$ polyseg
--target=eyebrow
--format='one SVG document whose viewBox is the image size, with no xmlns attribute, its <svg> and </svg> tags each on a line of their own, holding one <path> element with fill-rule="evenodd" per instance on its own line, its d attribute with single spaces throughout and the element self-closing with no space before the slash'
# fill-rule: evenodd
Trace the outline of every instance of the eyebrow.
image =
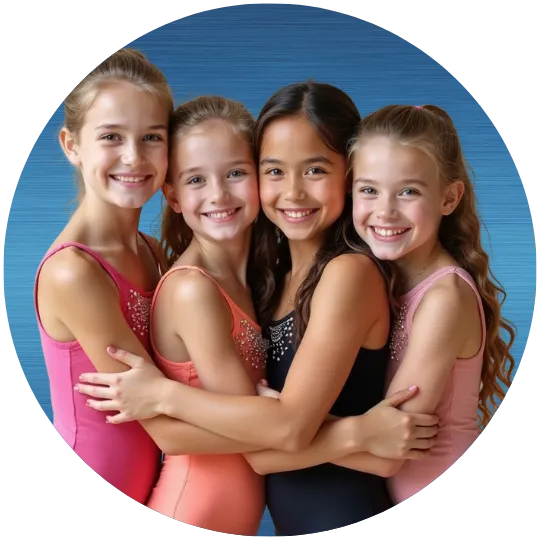
<svg viewBox="0 0 540 540">
<path fill-rule="evenodd" d="M 300 163 L 303 165 L 308 165 L 318 163 L 324 163 L 329 165 L 333 165 L 333 163 L 330 159 L 322 155 L 318 155 L 320 156 L 316 156 L 308 158 Z M 260 165 L 282 165 L 285 163 L 279 159 L 273 158 L 266 158 L 260 161 Z"/>
<path fill-rule="evenodd" d="M 97 127 L 96 128 L 96 132 L 97 130 L 108 129 L 125 129 L 126 127 L 125 125 L 117 124 L 102 124 Z M 156 125 L 150 126 L 146 129 L 149 130 L 156 131 L 160 130 L 166 130 L 167 132 L 168 128 L 166 125 L 158 124 L 160 125 Z"/>
<path fill-rule="evenodd" d="M 203 170 L 205 166 L 196 166 L 187 169 L 181 170 L 179 174 L 180 177 L 184 175 Z M 228 168 L 243 165 L 250 165 L 251 163 L 250 161 L 246 160 L 237 160 L 226 164 L 226 168 Z"/>
<path fill-rule="evenodd" d="M 428 187 L 428 184 L 421 180 L 412 178 L 410 179 L 405 179 L 398 182 L 403 185 L 418 185 L 424 187 Z M 371 179 L 360 177 L 354 180 L 353 184 L 360 183 L 358 182 L 364 183 L 368 185 L 376 185 L 378 182 Z"/>
</svg>

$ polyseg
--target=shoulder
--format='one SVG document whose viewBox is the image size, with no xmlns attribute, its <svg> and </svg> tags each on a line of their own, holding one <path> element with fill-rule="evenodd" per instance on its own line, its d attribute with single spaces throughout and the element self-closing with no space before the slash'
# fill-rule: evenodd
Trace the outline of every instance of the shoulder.
<svg viewBox="0 0 540 540">
<path fill-rule="evenodd" d="M 330 286 L 335 287 L 346 288 L 349 290 L 369 289 L 374 286 L 385 286 L 384 279 L 375 261 L 366 255 L 362 254 L 351 253 L 341 255 L 331 260 L 326 266 L 321 276 L 320 285 L 325 288 Z"/>
<path fill-rule="evenodd" d="M 424 294 L 415 312 L 415 318 L 421 317 L 431 320 L 434 324 L 438 319 L 445 324 L 452 324 L 455 328 L 467 320 L 466 314 L 474 310 L 476 313 L 478 303 L 476 295 L 471 285 L 455 273 L 451 273 L 435 281 Z"/>
<path fill-rule="evenodd" d="M 88 286 L 97 286 L 101 284 L 110 283 L 108 277 L 101 264 L 92 257 L 83 251 L 74 247 L 66 247 L 48 258 L 43 265 L 40 274 L 40 286 L 43 287 L 44 285 L 57 291 L 64 291 L 69 292 L 75 290 L 80 290 L 81 285 Z"/>
<path fill-rule="evenodd" d="M 206 306 L 213 304 L 223 304 L 223 295 L 215 281 L 195 268 L 182 268 L 172 272 L 167 277 L 161 291 L 166 294 L 171 296 L 177 306 L 182 307 L 198 308 L 200 306 Z"/>
</svg>

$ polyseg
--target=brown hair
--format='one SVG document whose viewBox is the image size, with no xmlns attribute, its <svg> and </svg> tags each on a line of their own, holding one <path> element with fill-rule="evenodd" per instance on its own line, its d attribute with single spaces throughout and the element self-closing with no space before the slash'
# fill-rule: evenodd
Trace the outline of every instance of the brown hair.
<svg viewBox="0 0 540 540">
<path fill-rule="evenodd" d="M 449 115 L 442 109 L 433 105 L 417 106 L 389 105 L 367 116 L 362 122 L 359 133 L 351 149 L 351 155 L 370 137 L 381 135 L 392 138 L 400 144 L 413 146 L 423 151 L 437 164 L 441 180 L 449 184 L 457 180 L 464 182 L 464 192 L 462 198 L 453 213 L 442 218 L 439 230 L 439 238 L 442 245 L 473 278 L 481 296 L 486 322 L 486 342 L 482 369 L 479 405 L 481 426 L 485 427 L 493 415 L 491 408 L 497 408 L 496 399 L 503 399 L 505 392 L 504 386 L 509 387 L 515 363 L 510 351 L 515 337 L 515 326 L 501 315 L 501 307 L 505 300 L 506 294 L 501 284 L 495 279 L 489 266 L 489 259 L 481 244 L 481 224 L 476 208 L 476 198 L 469 173 L 470 169 L 464 158 L 457 131 Z M 507 332 L 508 338 L 505 343 L 500 334 L 501 327 Z"/>
<path fill-rule="evenodd" d="M 277 119 L 302 115 L 308 119 L 320 137 L 330 149 L 347 159 L 350 142 L 358 127 L 361 117 L 352 99 L 343 91 L 331 85 L 310 81 L 286 86 L 272 96 L 263 107 L 256 124 L 255 135 L 256 154 L 259 154 L 265 131 L 270 124 Z M 298 344 L 305 333 L 310 315 L 311 300 L 317 285 L 328 262 L 339 255 L 346 253 L 360 252 L 365 254 L 377 263 L 381 270 L 385 266 L 374 258 L 368 246 L 358 236 L 352 223 L 352 199 L 347 195 L 342 215 L 327 230 L 324 242 L 318 251 L 308 272 L 297 292 L 294 304 L 295 310 L 295 340 Z M 255 226 L 257 261 L 266 258 L 266 262 L 258 271 L 254 294 L 258 315 L 263 326 L 268 324 L 279 302 L 285 276 L 291 268 L 291 261 L 288 240 L 274 224 L 261 212 Z"/>
<path fill-rule="evenodd" d="M 243 136 L 252 149 L 253 147 L 253 132 L 254 120 L 251 114 L 242 103 L 219 96 L 202 96 L 180 105 L 172 114 L 170 125 L 171 140 L 170 145 L 171 152 L 174 147 L 175 142 L 190 129 L 209 120 L 222 120 L 228 123 L 235 132 Z M 182 214 L 175 211 L 167 204 L 162 213 L 161 244 L 166 260 L 167 268 L 171 267 L 178 258 L 188 247 L 193 237 L 193 232 L 186 223 Z M 167 176 L 166 183 L 171 181 L 170 176 Z"/>
<path fill-rule="evenodd" d="M 133 84 L 141 89 L 154 95 L 165 104 L 169 113 L 173 108 L 173 100 L 171 92 L 165 77 L 159 68 L 153 64 L 140 52 L 132 49 L 122 49 L 113 54 L 88 74 L 70 93 L 64 101 L 64 126 L 76 137 L 81 130 L 86 112 L 90 109 L 99 92 L 105 85 L 116 82 L 125 81 Z M 78 172 L 78 201 L 84 197 L 84 186 L 79 170 Z"/>
</svg>

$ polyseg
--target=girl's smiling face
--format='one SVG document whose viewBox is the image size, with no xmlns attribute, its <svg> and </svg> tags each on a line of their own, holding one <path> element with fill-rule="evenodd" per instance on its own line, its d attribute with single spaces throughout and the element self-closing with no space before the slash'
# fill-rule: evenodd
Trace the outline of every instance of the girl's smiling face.
<svg viewBox="0 0 540 540">
<path fill-rule="evenodd" d="M 344 156 L 332 150 L 326 145 L 308 119 L 303 115 L 296 115 L 273 120 L 264 131 L 261 144 L 259 162 L 259 179 L 261 203 L 264 213 L 284 234 L 291 241 L 304 241 L 319 240 L 327 230 L 340 216 L 344 207 L 347 189 L 346 160 Z"/>
</svg>

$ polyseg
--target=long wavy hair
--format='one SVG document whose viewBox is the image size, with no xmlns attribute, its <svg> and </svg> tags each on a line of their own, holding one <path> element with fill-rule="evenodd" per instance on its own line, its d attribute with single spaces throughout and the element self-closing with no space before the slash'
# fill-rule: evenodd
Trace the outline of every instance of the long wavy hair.
<svg viewBox="0 0 540 540">
<path fill-rule="evenodd" d="M 482 428 L 488 424 L 497 406 L 496 400 L 502 400 L 511 382 L 511 376 L 515 363 L 510 351 L 515 337 L 515 326 L 501 315 L 501 307 L 506 298 L 506 293 L 491 271 L 488 256 L 481 244 L 481 224 L 476 207 L 476 199 L 471 179 L 472 171 L 464 158 L 458 134 L 453 122 L 445 111 L 434 105 L 417 106 L 389 105 L 365 117 L 351 148 L 351 155 L 370 137 L 381 135 L 389 137 L 401 144 L 415 147 L 426 153 L 438 166 L 441 181 L 447 184 L 460 180 L 465 184 L 462 198 L 453 213 L 442 218 L 439 233 L 440 242 L 462 268 L 473 277 L 481 297 L 486 321 L 486 341 L 482 368 L 479 407 L 479 423 Z M 507 333 L 506 342 L 501 336 L 501 328 Z"/>
<path fill-rule="evenodd" d="M 350 143 L 358 128 L 361 117 L 352 99 L 343 91 L 331 85 L 309 81 L 287 86 L 276 92 L 263 106 L 255 126 L 255 153 L 258 158 L 266 129 L 274 120 L 303 115 L 308 119 L 320 137 L 329 148 L 347 159 Z M 258 316 L 263 327 L 270 322 L 280 300 L 286 274 L 291 270 L 291 260 L 288 240 L 280 230 L 261 212 L 255 225 L 254 236 L 257 240 L 254 246 L 256 258 L 261 264 L 257 269 L 253 292 Z M 326 266 L 333 258 L 345 253 L 364 253 L 377 263 L 383 272 L 384 264 L 376 260 L 368 247 L 358 236 L 354 228 L 352 218 L 352 198 L 347 194 L 343 211 L 340 216 L 327 230 L 323 244 L 316 254 L 313 262 L 294 299 L 295 319 L 295 340 L 298 345 L 303 336 L 309 320 L 312 296 Z"/>
</svg>

